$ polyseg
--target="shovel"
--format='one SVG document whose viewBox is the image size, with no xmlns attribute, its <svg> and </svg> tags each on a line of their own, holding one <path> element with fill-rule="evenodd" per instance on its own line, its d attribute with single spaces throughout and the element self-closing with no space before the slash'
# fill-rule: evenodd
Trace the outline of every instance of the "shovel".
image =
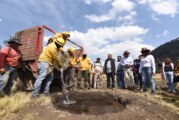
<svg viewBox="0 0 179 120">
<path fill-rule="evenodd" d="M 64 81 L 63 74 L 64 76 L 64 71 L 69 65 L 70 56 L 67 54 L 65 54 L 61 52 L 59 52 L 58 55 L 60 59 L 61 63 L 61 65 L 59 68 L 58 66 L 55 62 L 53 66 L 55 67 L 53 68 L 55 68 L 59 71 L 61 72 L 61 76 L 62 90 L 64 98 L 64 100 L 60 102 L 60 104 L 65 105 L 69 105 L 77 103 L 75 102 L 77 101 L 69 100 L 69 98 L 67 90 L 67 86 Z"/>
</svg>

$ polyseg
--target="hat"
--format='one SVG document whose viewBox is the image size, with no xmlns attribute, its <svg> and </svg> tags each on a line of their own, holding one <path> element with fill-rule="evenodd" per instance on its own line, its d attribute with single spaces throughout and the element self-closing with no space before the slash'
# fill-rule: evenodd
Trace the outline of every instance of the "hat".
<svg viewBox="0 0 179 120">
<path fill-rule="evenodd" d="M 67 38 L 70 37 L 70 33 L 68 32 L 62 32 L 62 35 L 66 36 Z"/>
<path fill-rule="evenodd" d="M 75 48 L 71 47 L 67 49 L 69 50 L 68 51 L 72 52 L 73 54 L 75 52 Z"/>
<path fill-rule="evenodd" d="M 141 50 L 141 52 L 146 51 L 151 51 L 145 47 L 144 46 Z"/>
<path fill-rule="evenodd" d="M 62 38 L 59 38 L 55 39 L 55 42 L 59 45 L 63 47 L 65 45 L 66 41 Z"/>
<path fill-rule="evenodd" d="M 20 47 L 22 44 L 19 39 L 15 37 L 11 37 L 8 41 L 4 41 L 7 42 L 9 44 L 13 44 L 14 43 L 19 45 Z"/>
<path fill-rule="evenodd" d="M 126 51 L 124 51 L 124 56 L 126 54 L 130 54 L 130 52 Z"/>
</svg>

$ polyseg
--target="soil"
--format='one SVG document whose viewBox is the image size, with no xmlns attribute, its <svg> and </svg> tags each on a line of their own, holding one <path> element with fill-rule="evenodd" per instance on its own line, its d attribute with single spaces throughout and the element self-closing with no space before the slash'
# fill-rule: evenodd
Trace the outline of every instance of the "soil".
<svg viewBox="0 0 179 120">
<path fill-rule="evenodd" d="M 80 114 L 93 115 L 97 115 L 97 116 L 108 113 L 116 113 L 121 111 L 124 110 L 128 102 L 127 100 L 121 100 L 121 98 L 117 96 L 113 96 L 109 94 L 105 93 L 96 92 L 92 94 L 89 92 L 77 92 L 69 94 L 70 98 L 70 100 L 76 101 L 76 103 L 75 104 L 67 105 L 63 104 L 63 98 L 62 94 L 61 96 L 54 95 L 52 98 L 54 106 L 58 109 L 68 111 L 73 114 Z"/>
<path fill-rule="evenodd" d="M 69 92 L 69 96 L 70 100 L 75 100 L 76 102 L 75 104 L 67 106 L 60 103 L 63 101 L 63 95 L 60 93 L 53 93 L 52 96 L 48 97 L 50 100 L 49 104 L 43 105 L 33 104 L 31 105 L 27 108 L 22 111 L 19 115 L 13 116 L 13 120 L 20 120 L 25 119 L 29 116 L 27 115 L 33 115 L 34 120 L 95 120 L 150 120 L 179 120 L 179 115 L 175 111 L 170 108 L 157 103 L 146 98 L 147 94 L 142 93 L 140 93 L 145 95 L 136 94 L 135 92 L 127 90 L 121 90 L 117 89 L 111 90 L 106 90 L 100 89 L 102 90 L 81 90 L 77 92 Z M 47 98 L 43 96 L 45 100 Z"/>
<path fill-rule="evenodd" d="M 139 89 L 128 90 L 124 89 L 107 89 L 103 86 L 106 86 L 104 81 L 102 89 L 78 90 L 77 92 L 69 91 L 69 99 L 77 102 L 71 105 L 66 105 L 62 104 L 63 100 L 64 100 L 62 92 L 59 92 L 59 86 L 53 91 L 52 95 L 47 97 L 43 95 L 39 97 L 44 100 L 46 104 L 38 104 L 34 102 L 19 113 L 10 116 L 9 120 L 179 120 L 179 94 L 175 95 L 171 93 L 167 93 L 166 82 L 165 84 L 157 77 L 156 85 L 157 89 L 155 94 L 153 97 L 150 93 L 150 88 L 147 93 L 141 93 Z M 167 107 L 166 103 L 167 104 L 171 107 Z M 175 106 L 173 107 L 170 106 Z"/>
</svg>

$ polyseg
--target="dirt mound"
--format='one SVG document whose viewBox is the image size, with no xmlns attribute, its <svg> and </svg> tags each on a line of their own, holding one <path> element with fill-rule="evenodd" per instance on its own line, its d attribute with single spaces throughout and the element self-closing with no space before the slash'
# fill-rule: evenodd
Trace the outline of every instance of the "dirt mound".
<svg viewBox="0 0 179 120">
<path fill-rule="evenodd" d="M 115 96 L 112 95 L 108 93 L 102 93 L 102 94 L 98 92 L 96 93 L 91 94 L 90 92 L 84 93 L 76 92 L 74 93 L 69 95 L 71 99 L 76 101 L 76 103 L 71 105 L 64 105 L 62 101 L 63 99 L 63 95 L 58 96 L 56 95 L 52 98 L 54 106 L 58 109 L 68 111 L 73 114 L 79 114 L 96 115 L 101 115 L 107 113 L 116 113 L 125 109 L 125 108 L 128 103 L 128 101 L 126 100 L 121 100 L 122 98 Z"/>
</svg>

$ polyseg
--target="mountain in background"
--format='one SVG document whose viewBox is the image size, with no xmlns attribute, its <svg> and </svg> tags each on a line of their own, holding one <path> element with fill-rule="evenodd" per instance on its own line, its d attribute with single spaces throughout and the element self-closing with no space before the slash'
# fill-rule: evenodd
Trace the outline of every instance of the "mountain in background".
<svg viewBox="0 0 179 120">
<path fill-rule="evenodd" d="M 161 45 L 152 51 L 151 50 L 151 54 L 155 57 L 156 61 L 158 58 L 161 62 L 162 61 L 166 58 L 168 57 L 171 58 L 172 62 L 176 63 L 177 61 L 178 59 L 179 61 L 179 37 L 175 39 L 170 41 L 171 42 L 164 43 L 166 44 Z"/>
</svg>

